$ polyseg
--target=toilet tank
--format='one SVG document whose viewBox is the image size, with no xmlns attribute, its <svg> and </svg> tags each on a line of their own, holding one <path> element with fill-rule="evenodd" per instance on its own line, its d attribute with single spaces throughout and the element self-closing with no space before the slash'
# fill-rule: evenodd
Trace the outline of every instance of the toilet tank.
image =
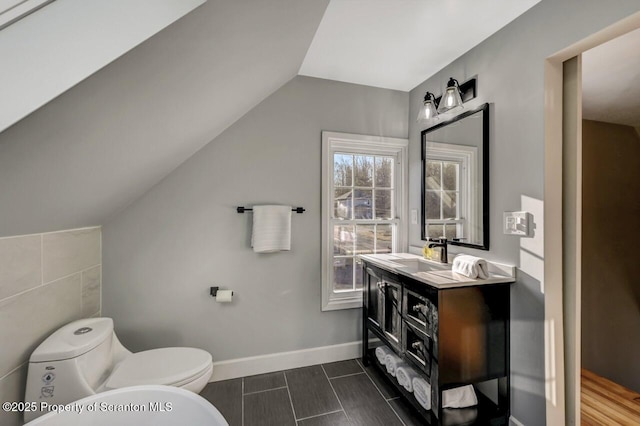
<svg viewBox="0 0 640 426">
<path fill-rule="evenodd" d="M 79 320 L 68 324 L 59 329 L 47 338 L 32 354 L 29 363 L 54 363 L 58 361 L 74 359 L 80 374 L 92 389 L 96 388 L 111 370 L 113 362 L 113 343 L 114 337 L 112 318 L 92 318 Z"/>
<path fill-rule="evenodd" d="M 56 331 L 37 347 L 30 357 L 29 362 L 25 395 L 25 401 L 35 408 L 24 411 L 24 421 L 29 421 L 47 412 L 42 406 L 43 402 L 51 406 L 66 404 L 96 393 L 113 369 L 114 347 L 119 345 L 113 331 L 113 321 L 109 318 L 93 318 L 76 321 L 66 325 Z"/>
</svg>

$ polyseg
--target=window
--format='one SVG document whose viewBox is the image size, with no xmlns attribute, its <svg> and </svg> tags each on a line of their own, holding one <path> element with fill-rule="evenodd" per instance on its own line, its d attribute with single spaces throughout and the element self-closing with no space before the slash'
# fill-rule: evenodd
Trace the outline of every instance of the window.
<svg viewBox="0 0 640 426">
<path fill-rule="evenodd" d="M 428 238 L 439 238 L 443 236 L 450 240 L 466 238 L 473 240 L 475 229 L 470 229 L 467 222 L 470 217 L 475 214 L 473 210 L 477 208 L 474 191 L 470 191 L 471 185 L 470 179 L 474 172 L 472 169 L 476 163 L 477 149 L 469 146 L 427 142 L 427 151 L 425 177 L 425 194 L 424 219 Z"/>
<path fill-rule="evenodd" d="M 362 269 L 358 258 L 360 254 L 395 252 L 404 249 L 406 234 L 404 217 L 406 210 L 404 191 L 406 187 L 406 168 L 408 140 L 323 132 L 323 252 L 322 256 L 323 310 L 354 308 L 362 306 Z"/>
</svg>

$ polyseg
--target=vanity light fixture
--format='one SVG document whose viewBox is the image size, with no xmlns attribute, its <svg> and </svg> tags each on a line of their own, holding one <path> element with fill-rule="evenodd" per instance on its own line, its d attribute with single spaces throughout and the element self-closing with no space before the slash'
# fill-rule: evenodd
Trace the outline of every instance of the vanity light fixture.
<svg viewBox="0 0 640 426">
<path fill-rule="evenodd" d="M 432 92 L 426 92 L 423 103 L 424 102 L 423 106 L 420 110 L 416 121 L 425 121 L 433 119 L 437 119 L 438 114 L 437 109 L 437 105 L 435 97 Z"/>
<path fill-rule="evenodd" d="M 456 79 L 450 78 L 447 84 L 447 87 L 443 96 L 438 105 L 438 112 L 440 114 L 462 108 L 464 102 L 465 102 L 476 97 L 476 78 L 472 79 L 460 85 Z"/>
</svg>

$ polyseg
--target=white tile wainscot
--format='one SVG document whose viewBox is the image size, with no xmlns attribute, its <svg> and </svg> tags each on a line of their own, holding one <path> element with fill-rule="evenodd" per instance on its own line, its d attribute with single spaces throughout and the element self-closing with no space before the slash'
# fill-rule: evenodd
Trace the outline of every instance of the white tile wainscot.
<svg viewBox="0 0 640 426">
<path fill-rule="evenodd" d="M 49 334 L 61 326 L 76 319 L 101 315 L 101 227 L 79 229 L 0 238 L 0 347 L 0 401 L 21 401 L 24 397 L 28 360 L 31 353 Z M 22 414 L 0 411 L 0 424 L 8 426 L 22 425 Z"/>
</svg>

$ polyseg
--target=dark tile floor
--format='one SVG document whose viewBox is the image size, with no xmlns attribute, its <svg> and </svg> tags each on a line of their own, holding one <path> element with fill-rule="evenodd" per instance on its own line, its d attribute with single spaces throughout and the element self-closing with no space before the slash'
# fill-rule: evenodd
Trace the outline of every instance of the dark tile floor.
<svg viewBox="0 0 640 426">
<path fill-rule="evenodd" d="M 410 426 L 423 424 L 414 409 L 400 397 L 398 393 L 374 367 L 363 367 L 360 360 L 343 361 L 218 382 L 208 384 L 200 394 L 218 408 L 231 426 L 384 426 L 403 425 Z"/>
</svg>

